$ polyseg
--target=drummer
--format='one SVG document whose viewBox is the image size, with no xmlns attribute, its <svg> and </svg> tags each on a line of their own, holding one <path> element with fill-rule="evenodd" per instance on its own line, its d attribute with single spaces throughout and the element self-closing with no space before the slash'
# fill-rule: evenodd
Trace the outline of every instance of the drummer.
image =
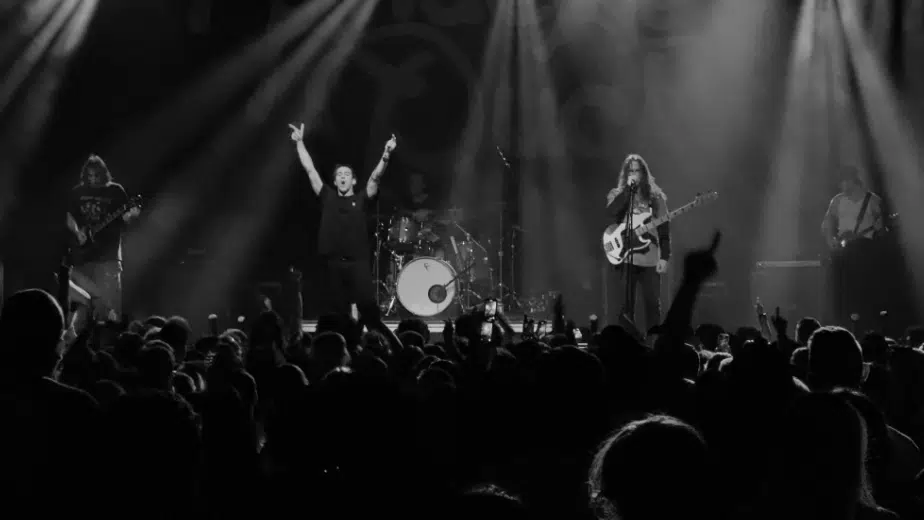
<svg viewBox="0 0 924 520">
<path fill-rule="evenodd" d="M 419 173 L 411 173 L 409 180 L 409 195 L 402 206 L 405 212 L 410 214 L 419 225 L 417 256 L 433 256 L 441 259 L 445 257 L 445 249 L 441 239 L 442 230 L 441 225 L 436 219 L 437 215 L 435 199 L 428 191 L 423 175 Z"/>
</svg>

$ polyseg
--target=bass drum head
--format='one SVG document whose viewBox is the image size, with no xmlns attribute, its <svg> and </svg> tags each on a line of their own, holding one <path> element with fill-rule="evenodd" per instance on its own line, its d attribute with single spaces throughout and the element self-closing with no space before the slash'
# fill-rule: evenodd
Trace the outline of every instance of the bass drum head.
<svg viewBox="0 0 924 520">
<path fill-rule="evenodd" d="M 456 294 L 456 272 L 449 264 L 436 258 L 422 257 L 413 260 L 405 265 L 398 276 L 397 285 L 397 297 L 402 306 L 414 315 L 422 317 L 430 317 L 439 314 L 447 309 L 452 303 Z"/>
</svg>

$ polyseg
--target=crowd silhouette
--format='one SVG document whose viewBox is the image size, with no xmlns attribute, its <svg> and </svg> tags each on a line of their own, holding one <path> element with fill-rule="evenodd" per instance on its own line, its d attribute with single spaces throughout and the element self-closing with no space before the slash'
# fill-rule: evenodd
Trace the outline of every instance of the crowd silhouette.
<svg viewBox="0 0 924 520">
<path fill-rule="evenodd" d="M 51 294 L 34 288 L 9 296 L 0 313 L 0 440 L 0 488 L 7 518 L 87 513 L 105 518 L 358 518 L 651 519 L 701 518 L 822 520 L 924 518 L 924 475 L 919 447 L 924 440 L 924 329 L 912 329 L 899 338 L 872 331 L 857 339 L 851 331 L 802 318 L 793 332 L 782 315 L 726 332 L 722 324 L 691 324 L 698 292 L 715 271 L 719 234 L 710 246 L 685 256 L 682 283 L 657 334 L 643 340 L 621 326 L 583 327 L 587 345 L 578 345 L 563 301 L 557 301 L 552 333 L 517 335 L 500 313 L 488 338 L 482 335 L 483 313 L 473 311 L 447 324 L 438 342 L 421 320 L 408 319 L 392 333 L 374 307 L 360 309 L 360 319 L 325 315 L 314 334 L 288 334 L 279 316 L 268 310 L 248 321 L 246 327 L 195 339 L 185 318 L 156 316 L 122 325 L 90 323 L 79 330 L 67 330 L 68 317 Z"/>
</svg>

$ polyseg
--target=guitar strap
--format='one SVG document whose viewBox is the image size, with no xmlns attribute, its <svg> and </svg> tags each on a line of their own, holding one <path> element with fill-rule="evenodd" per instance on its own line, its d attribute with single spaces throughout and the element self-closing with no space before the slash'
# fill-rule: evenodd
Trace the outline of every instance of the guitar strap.
<svg viewBox="0 0 924 520">
<path fill-rule="evenodd" d="M 867 211 L 870 200 L 872 195 L 871 192 L 867 192 L 866 196 L 865 196 L 853 230 L 853 234 L 856 235 L 864 218 Z"/>
</svg>

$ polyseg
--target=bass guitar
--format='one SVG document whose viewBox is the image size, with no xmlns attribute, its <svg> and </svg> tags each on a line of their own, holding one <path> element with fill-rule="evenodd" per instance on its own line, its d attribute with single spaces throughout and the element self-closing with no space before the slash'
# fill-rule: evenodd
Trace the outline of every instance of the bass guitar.
<svg viewBox="0 0 924 520">
<path fill-rule="evenodd" d="M 632 229 L 627 233 L 627 222 L 614 223 L 607 227 L 603 234 L 603 248 L 608 261 L 613 265 L 619 265 L 625 262 L 630 252 L 636 252 L 643 251 L 650 247 L 653 241 L 652 233 L 659 226 L 694 208 L 718 198 L 718 193 L 713 191 L 705 194 L 699 195 L 692 201 L 685 205 L 670 212 L 662 217 L 656 218 L 649 212 L 633 215 L 632 220 Z M 626 239 L 628 234 L 628 244 Z"/>
</svg>

